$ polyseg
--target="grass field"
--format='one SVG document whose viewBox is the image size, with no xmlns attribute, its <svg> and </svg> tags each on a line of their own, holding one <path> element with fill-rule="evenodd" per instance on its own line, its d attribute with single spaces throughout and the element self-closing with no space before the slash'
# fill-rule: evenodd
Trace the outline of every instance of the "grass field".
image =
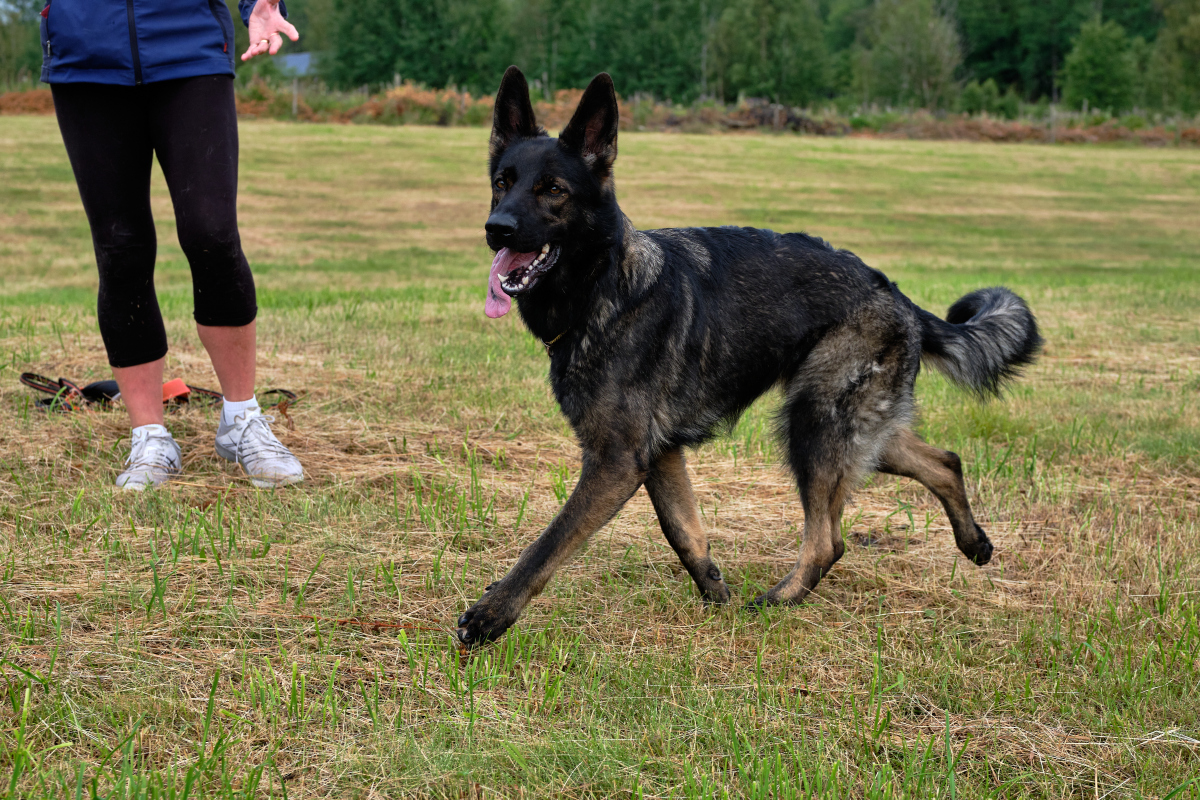
<svg viewBox="0 0 1200 800">
<path fill-rule="evenodd" d="M 44 416 L 15 379 L 25 369 L 87 382 L 108 376 L 94 315 L 96 277 L 89 233 L 53 118 L 3 117 L 0 127 L 0 779 L 9 796 L 894 797 L 1200 797 L 1200 187 L 1200 152 L 746 136 L 622 135 L 617 187 L 625 210 L 639 227 L 728 223 L 811 231 L 886 271 L 914 301 L 940 313 L 968 289 L 1003 282 L 1030 300 L 1048 341 L 1044 355 L 1003 401 L 978 404 L 932 373 L 918 379 L 924 435 L 962 455 L 977 516 L 997 546 L 993 563 L 978 569 L 958 555 L 943 511 L 919 485 L 878 475 L 857 494 L 844 523 L 848 552 L 806 606 L 760 614 L 703 608 L 641 492 L 496 645 L 464 656 L 450 639 L 454 619 L 550 520 L 578 474 L 578 452 L 545 384 L 545 352 L 512 315 L 497 322 L 484 317 L 485 130 L 243 124 L 241 233 L 259 283 L 260 385 L 307 391 L 280 435 L 303 459 L 310 479 L 289 491 L 257 492 L 213 455 L 214 413 L 185 410 L 167 421 L 184 448 L 185 480 L 140 497 L 110 490 L 129 435 L 120 412 Z M 689 457 L 714 556 L 741 601 L 771 585 L 794 561 L 801 510 L 770 433 L 775 396 L 764 397 L 732 432 Z M 172 342 L 168 374 L 216 387 L 190 321 L 190 285 L 160 174 L 154 187 L 160 242 L 158 284 Z"/>
</svg>

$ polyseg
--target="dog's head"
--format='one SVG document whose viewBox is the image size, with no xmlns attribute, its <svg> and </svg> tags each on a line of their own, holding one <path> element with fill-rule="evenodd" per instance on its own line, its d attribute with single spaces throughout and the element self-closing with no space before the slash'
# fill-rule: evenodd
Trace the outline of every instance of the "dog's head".
<svg viewBox="0 0 1200 800">
<path fill-rule="evenodd" d="M 597 210 L 613 197 L 612 170 L 617 152 L 618 106 L 611 77 L 602 72 L 588 85 L 572 118 L 557 139 L 551 139 L 535 120 L 525 77 L 515 65 L 506 71 L 497 94 L 489 153 L 489 164 L 492 187 L 491 213 L 485 226 L 488 244 L 496 253 L 491 270 L 486 308 L 489 317 L 500 317 L 512 307 L 510 298 L 530 291 L 550 272 L 593 243 L 587 240 Z"/>
</svg>

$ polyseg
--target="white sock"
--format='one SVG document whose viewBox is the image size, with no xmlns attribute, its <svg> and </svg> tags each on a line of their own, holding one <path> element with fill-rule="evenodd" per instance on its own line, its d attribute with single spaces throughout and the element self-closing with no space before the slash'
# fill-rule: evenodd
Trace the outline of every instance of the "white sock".
<svg viewBox="0 0 1200 800">
<path fill-rule="evenodd" d="M 223 402 L 222 411 L 222 424 L 227 425 L 232 425 L 237 417 L 243 414 L 249 410 L 258 410 L 259 408 L 256 397 L 252 396 L 250 399 L 243 401 L 230 401 L 226 398 Z"/>
</svg>

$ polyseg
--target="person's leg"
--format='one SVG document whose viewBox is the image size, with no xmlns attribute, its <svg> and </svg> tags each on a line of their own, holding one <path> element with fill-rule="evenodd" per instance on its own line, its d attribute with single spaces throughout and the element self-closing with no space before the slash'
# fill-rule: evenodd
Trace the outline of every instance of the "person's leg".
<svg viewBox="0 0 1200 800">
<path fill-rule="evenodd" d="M 162 376 L 167 340 L 153 285 L 156 239 L 149 198 L 152 151 L 142 88 L 88 84 L 52 85 L 57 118 L 91 229 L 99 274 L 97 313 L 102 338 L 131 421 L 131 452 L 125 468 L 115 480 L 118 487 L 138 490 L 163 483 L 181 470 L 180 448 L 163 425 Z"/>
<path fill-rule="evenodd" d="M 238 140 L 232 78 L 216 75 L 164 82 L 150 87 L 154 98 L 151 116 L 153 144 L 172 195 L 180 244 L 189 262 L 193 278 L 194 314 L 200 339 L 211 359 L 226 398 L 237 402 L 253 397 L 255 374 L 255 338 L 256 296 L 253 278 L 241 247 L 236 214 Z"/>
<path fill-rule="evenodd" d="M 161 373 L 168 342 L 154 289 L 153 276 L 156 251 L 156 237 L 150 205 L 150 171 L 153 152 L 140 88 L 91 84 L 60 84 L 52 86 L 57 118 L 92 232 L 100 279 L 97 308 L 100 331 L 133 426 L 162 423 Z"/>
<path fill-rule="evenodd" d="M 241 326 L 211 326 L 197 323 L 197 330 L 202 343 L 209 355 L 221 385 L 225 400 L 239 402 L 253 399 L 256 374 L 256 322 Z"/>
<path fill-rule="evenodd" d="M 131 367 L 113 367 L 112 371 L 130 418 L 131 427 L 136 428 L 152 424 L 162 425 L 164 421 L 163 406 L 163 379 L 165 358 L 159 358 L 151 362 Z"/>
<path fill-rule="evenodd" d="M 191 267 L 197 329 L 220 381 L 225 399 L 216 439 L 217 454 L 240 464 L 255 485 L 263 487 L 279 486 L 303 480 L 303 470 L 298 460 L 275 436 L 270 427 L 271 417 L 263 416 L 254 397 L 256 297 L 252 275 L 241 247 L 236 214 L 238 150 L 237 123 L 232 80 L 229 76 L 203 76 L 153 85 L 155 100 L 151 117 L 153 143 L 174 201 L 179 240 Z"/>
</svg>

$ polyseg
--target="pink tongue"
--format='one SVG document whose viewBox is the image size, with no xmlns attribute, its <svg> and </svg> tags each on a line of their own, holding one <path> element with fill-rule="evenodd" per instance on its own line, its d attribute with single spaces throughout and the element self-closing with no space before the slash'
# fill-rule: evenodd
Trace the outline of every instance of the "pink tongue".
<svg viewBox="0 0 1200 800">
<path fill-rule="evenodd" d="M 506 314 L 511 308 L 511 298 L 503 290 L 501 284 L 502 276 L 506 276 L 514 269 L 526 266 L 535 259 L 538 253 L 514 253 L 507 248 L 503 248 L 496 253 L 492 263 L 485 306 L 485 314 L 491 318 L 499 318 Z"/>
</svg>

